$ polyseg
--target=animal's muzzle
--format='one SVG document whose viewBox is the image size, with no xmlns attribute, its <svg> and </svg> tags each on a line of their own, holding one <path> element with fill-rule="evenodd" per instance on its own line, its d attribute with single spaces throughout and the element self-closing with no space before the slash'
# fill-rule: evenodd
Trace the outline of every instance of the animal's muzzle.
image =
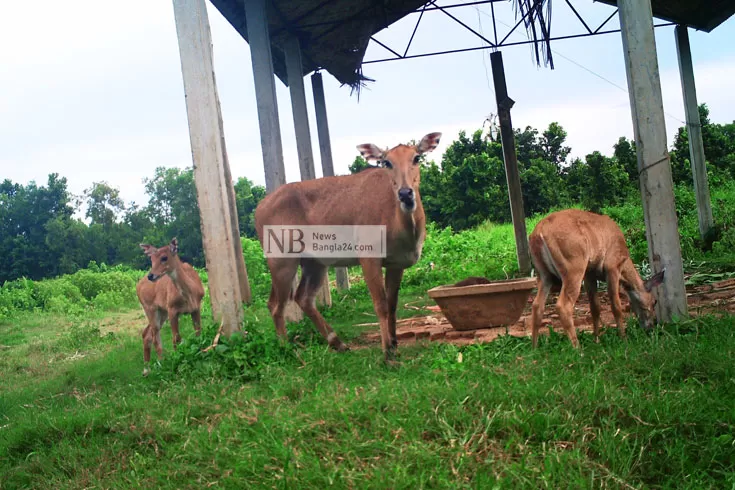
<svg viewBox="0 0 735 490">
<path fill-rule="evenodd" d="M 409 208 L 413 207 L 415 203 L 415 196 L 412 188 L 404 187 L 398 190 L 398 198 L 400 202 L 401 202 Z"/>
<path fill-rule="evenodd" d="M 149 281 L 154 282 L 160 277 L 152 273 L 149 273 L 147 277 Z"/>
</svg>

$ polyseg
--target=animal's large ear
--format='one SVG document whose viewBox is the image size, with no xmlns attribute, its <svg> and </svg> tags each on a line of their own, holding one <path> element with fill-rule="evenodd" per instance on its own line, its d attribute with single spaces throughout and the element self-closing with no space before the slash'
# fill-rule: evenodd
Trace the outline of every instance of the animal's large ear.
<svg viewBox="0 0 735 490">
<path fill-rule="evenodd" d="M 373 144 L 363 144 L 357 145 L 357 149 L 361 152 L 362 157 L 369 161 L 372 160 L 382 160 L 384 152 L 380 148 Z"/>
<path fill-rule="evenodd" d="M 175 236 L 171 241 L 169 245 L 169 246 L 171 253 L 176 254 L 178 250 L 178 244 L 177 239 Z"/>
<path fill-rule="evenodd" d="M 665 271 L 665 268 L 659 272 L 645 281 L 644 285 L 647 292 L 651 292 L 653 288 L 658 286 L 663 283 Z"/>
<path fill-rule="evenodd" d="M 153 255 L 156 251 L 157 250 L 154 246 L 147 244 L 140 244 L 139 246 L 143 249 L 145 254 L 149 256 Z"/>
<path fill-rule="evenodd" d="M 420 142 L 417 147 L 419 153 L 422 154 L 432 151 L 436 148 L 440 141 L 442 133 L 440 132 L 433 132 L 435 133 L 430 133 L 424 136 Z"/>
</svg>

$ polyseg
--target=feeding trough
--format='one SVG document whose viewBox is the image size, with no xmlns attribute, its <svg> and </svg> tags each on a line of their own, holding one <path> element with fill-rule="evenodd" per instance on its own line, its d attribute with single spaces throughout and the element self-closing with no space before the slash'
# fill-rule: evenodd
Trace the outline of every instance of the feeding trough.
<svg viewBox="0 0 735 490">
<path fill-rule="evenodd" d="M 455 330 L 470 330 L 511 325 L 518 321 L 528 300 L 532 290 L 536 285 L 536 279 L 530 277 L 496 281 L 478 281 L 469 279 L 453 285 L 440 286 L 430 289 L 427 293 L 437 304 L 446 318 Z"/>
</svg>

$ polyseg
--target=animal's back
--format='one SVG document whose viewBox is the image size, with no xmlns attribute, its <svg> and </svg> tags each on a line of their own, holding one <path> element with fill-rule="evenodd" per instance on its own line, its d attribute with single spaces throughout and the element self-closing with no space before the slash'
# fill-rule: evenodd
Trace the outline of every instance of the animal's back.
<svg viewBox="0 0 735 490">
<path fill-rule="evenodd" d="M 621 261 L 630 258 L 624 236 L 617 223 L 608 216 L 577 209 L 567 209 L 549 214 L 538 223 L 529 237 L 529 243 L 536 268 L 545 267 L 558 277 L 556 265 L 566 262 L 570 263 L 583 257 L 588 261 L 588 269 L 594 269 L 601 273 L 610 258 Z"/>
<path fill-rule="evenodd" d="M 261 200 L 255 211 L 255 222 L 256 230 L 262 245 L 263 237 L 263 226 L 268 225 L 299 225 L 312 224 L 335 225 L 360 224 L 383 224 L 394 215 L 398 205 L 394 197 L 389 174 L 382 168 L 376 166 L 351 175 L 324 177 L 323 178 L 285 184 Z M 356 205 L 360 209 L 360 213 L 353 213 Z"/>
</svg>

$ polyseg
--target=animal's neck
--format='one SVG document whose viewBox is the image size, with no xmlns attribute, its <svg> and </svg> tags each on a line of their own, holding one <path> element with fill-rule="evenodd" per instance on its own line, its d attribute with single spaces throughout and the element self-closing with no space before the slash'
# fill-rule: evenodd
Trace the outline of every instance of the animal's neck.
<svg viewBox="0 0 735 490">
<path fill-rule="evenodd" d="M 416 209 L 411 213 L 407 213 L 402 210 L 399 205 L 397 209 L 397 219 L 400 224 L 402 229 L 417 242 L 422 239 L 425 229 L 425 217 L 423 208 L 420 199 L 416 199 Z"/>
<path fill-rule="evenodd" d="M 636 295 L 644 289 L 644 283 L 634 266 L 631 260 L 626 260 L 624 264 L 622 265 L 620 274 L 623 287 L 629 292 L 633 291 Z"/>
<path fill-rule="evenodd" d="M 183 297 L 187 298 L 191 297 L 193 290 L 193 285 L 188 275 L 183 267 L 183 262 L 176 260 L 173 268 L 169 274 L 169 276 L 179 292 Z"/>
</svg>

